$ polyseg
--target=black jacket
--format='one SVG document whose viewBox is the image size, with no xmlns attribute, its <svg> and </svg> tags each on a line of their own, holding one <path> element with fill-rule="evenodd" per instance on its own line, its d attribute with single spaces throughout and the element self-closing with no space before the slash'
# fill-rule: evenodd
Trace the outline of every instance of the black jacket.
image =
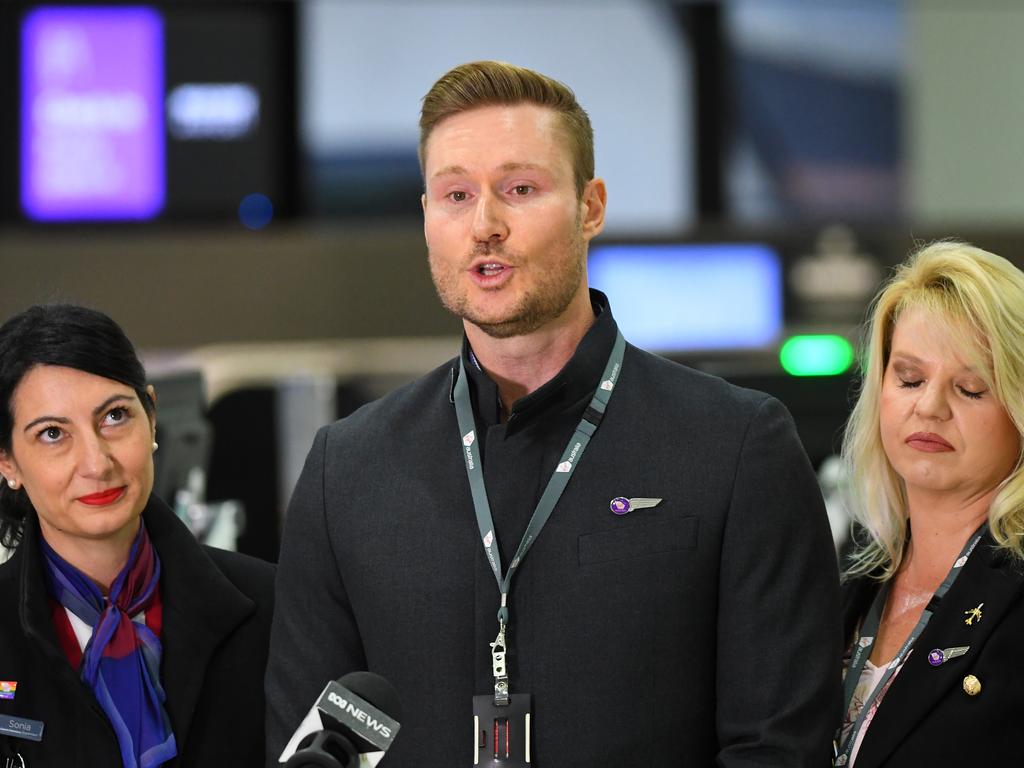
<svg viewBox="0 0 1024 768">
<path fill-rule="evenodd" d="M 1020 659 L 1024 645 L 1024 573 L 1021 562 L 996 549 L 990 536 L 985 534 L 937 609 L 884 697 L 864 737 L 854 768 L 904 768 L 911 766 L 1008 766 L 1021 764 L 1022 716 L 1024 712 L 1024 662 Z M 879 582 L 862 577 L 843 585 L 845 635 L 848 645 L 876 594 Z M 927 661 L 930 650 L 969 645 L 967 654 L 934 667 Z M 971 697 L 965 692 L 962 681 L 971 674 L 981 682 L 981 692 Z M 967 612 L 982 603 L 982 619 L 966 625 Z"/>
<path fill-rule="evenodd" d="M 510 597 L 513 635 L 509 649 L 512 691 L 533 694 L 533 759 L 539 768 L 618 766 L 825 766 L 829 763 L 832 729 L 839 716 L 841 633 L 837 568 L 820 493 L 787 411 L 776 401 L 627 346 L 622 373 L 603 421 L 552 516 L 518 570 Z M 440 768 L 471 764 L 472 696 L 494 691 L 489 644 L 497 631 L 498 588 L 480 543 L 450 390 L 454 361 L 318 433 L 289 508 L 278 574 L 278 596 L 267 681 L 269 754 L 273 761 L 326 682 L 354 669 L 370 669 L 393 682 L 402 700 L 401 730 L 383 765 Z M 657 507 L 614 516 L 608 504 L 614 496 L 663 498 Z M 518 479 L 536 501 L 558 459 L 553 455 L 546 473 Z"/>
<path fill-rule="evenodd" d="M 253 768 L 264 760 L 262 675 L 265 668 L 273 595 L 274 566 L 250 557 L 200 546 L 187 529 L 162 502 L 152 496 L 143 515 L 148 532 L 161 560 L 162 636 L 163 653 L 161 675 L 179 757 L 166 765 L 170 768 Z M 0 569 L 0 680 L 18 681 L 14 700 L 0 700 L 0 717 L 16 716 L 44 722 L 42 742 L 0 737 L 0 756 L 5 749 L 22 754 L 27 768 L 113 768 L 122 764 L 114 731 L 90 689 L 78 677 L 57 642 L 45 586 L 42 557 L 38 545 L 39 527 L 33 516 L 15 553 Z"/>
</svg>

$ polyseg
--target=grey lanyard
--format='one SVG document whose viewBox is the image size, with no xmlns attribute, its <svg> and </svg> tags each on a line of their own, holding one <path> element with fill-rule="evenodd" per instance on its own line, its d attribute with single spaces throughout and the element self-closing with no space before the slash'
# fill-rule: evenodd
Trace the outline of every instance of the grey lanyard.
<svg viewBox="0 0 1024 768">
<path fill-rule="evenodd" d="M 514 574 L 550 516 L 581 457 L 600 423 L 622 367 L 625 345 L 624 337 L 619 331 L 599 384 L 589 405 L 567 445 L 537 505 L 515 554 L 504 576 L 480 459 L 465 362 L 460 359 L 459 375 L 453 392 L 461 438 L 460 448 L 464 457 L 479 529 L 487 557 L 501 593 L 501 604 L 498 612 L 499 630 L 495 643 L 491 642 L 496 704 L 507 704 L 509 692 L 506 659 L 505 631 L 509 621 L 508 596 Z"/>
<path fill-rule="evenodd" d="M 846 741 L 840 744 L 834 765 L 843 767 L 849 760 L 858 734 L 862 727 L 866 715 L 929 622 L 935 608 L 951 587 L 984 533 L 985 527 L 984 523 L 969 539 L 943 581 L 936 590 L 916 625 L 901 647 L 864 703 Z M 864 667 L 869 657 L 878 633 L 881 617 L 891 584 L 887 583 L 879 590 L 863 623 L 844 682 L 844 713 L 849 711 L 850 704 Z"/>
</svg>

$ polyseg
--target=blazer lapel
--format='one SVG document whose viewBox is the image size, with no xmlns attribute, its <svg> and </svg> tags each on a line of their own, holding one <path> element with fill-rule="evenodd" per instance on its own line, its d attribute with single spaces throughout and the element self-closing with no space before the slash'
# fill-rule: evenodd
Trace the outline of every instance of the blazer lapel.
<svg viewBox="0 0 1024 768">
<path fill-rule="evenodd" d="M 903 739 L 936 705 L 945 696 L 963 696 L 962 684 L 974 661 L 983 651 L 984 644 L 1024 585 L 1024 576 L 1018 567 L 996 548 L 990 535 L 986 533 L 945 597 L 937 607 L 929 623 L 915 644 L 912 652 L 886 694 L 861 746 L 856 762 L 857 768 L 872 768 L 882 763 Z M 965 655 L 935 666 L 928 662 L 929 651 L 969 645 Z M 971 617 L 968 612 L 980 606 L 981 618 Z"/>
<path fill-rule="evenodd" d="M 144 514 L 148 531 L 161 559 L 161 593 L 164 607 L 162 637 L 163 653 L 161 675 L 167 698 L 167 708 L 181 755 L 203 685 L 205 674 L 215 650 L 226 636 L 255 611 L 255 604 L 235 587 L 219 570 L 187 529 L 162 502 L 153 497 Z"/>
<path fill-rule="evenodd" d="M 49 597 L 46 584 L 46 578 L 39 541 L 41 535 L 35 515 L 30 515 L 27 519 L 22 540 L 12 559 L 17 558 L 20 570 L 19 589 L 19 616 L 23 630 L 32 639 L 35 646 L 56 669 L 71 668 L 59 646 L 51 617 Z M 72 670 L 72 677 L 77 677 Z"/>
</svg>

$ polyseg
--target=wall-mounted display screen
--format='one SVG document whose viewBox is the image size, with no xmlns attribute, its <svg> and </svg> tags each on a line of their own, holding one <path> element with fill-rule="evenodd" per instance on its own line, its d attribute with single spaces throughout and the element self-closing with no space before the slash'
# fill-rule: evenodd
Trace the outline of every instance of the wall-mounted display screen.
<svg viewBox="0 0 1024 768">
<path fill-rule="evenodd" d="M 591 247 L 588 267 L 590 284 L 608 294 L 616 321 L 629 341 L 643 348 L 665 352 L 750 349 L 766 347 L 777 341 L 783 329 L 783 284 L 781 260 L 775 250 L 764 244 L 602 244 Z"/>
<path fill-rule="evenodd" d="M 161 212 L 165 195 L 163 100 L 163 21 L 155 10 L 142 7 L 43 7 L 33 10 L 23 18 L 21 45 L 21 204 L 26 215 L 34 220 L 147 219 Z"/>
<path fill-rule="evenodd" d="M 0 222 L 25 220 L 45 224 L 235 221 L 254 230 L 295 212 L 298 175 L 294 35 L 296 4 L 291 0 L 149 0 L 70 3 L 0 0 L 0 102 L 13 108 L 0 112 L 0 167 L 17 168 L 17 173 L 0 174 Z M 261 202 L 258 217 L 250 212 L 252 200 Z"/>
</svg>

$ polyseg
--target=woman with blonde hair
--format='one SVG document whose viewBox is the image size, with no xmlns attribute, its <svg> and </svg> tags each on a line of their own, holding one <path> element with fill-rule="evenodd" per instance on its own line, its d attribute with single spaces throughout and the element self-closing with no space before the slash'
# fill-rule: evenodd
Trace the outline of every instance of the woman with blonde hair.
<svg viewBox="0 0 1024 768">
<path fill-rule="evenodd" d="M 851 473 L 850 511 L 865 533 L 845 575 L 844 608 L 847 655 L 845 673 L 845 717 L 837 735 L 836 765 L 858 767 L 1019 763 L 1020 714 L 1024 709 L 1024 666 L 1019 659 L 1024 638 L 1024 478 L 1021 455 L 1024 430 L 1024 274 L 1005 259 L 961 242 L 938 242 L 916 252 L 899 268 L 874 301 L 867 332 L 861 391 L 846 431 L 843 451 Z"/>
</svg>

